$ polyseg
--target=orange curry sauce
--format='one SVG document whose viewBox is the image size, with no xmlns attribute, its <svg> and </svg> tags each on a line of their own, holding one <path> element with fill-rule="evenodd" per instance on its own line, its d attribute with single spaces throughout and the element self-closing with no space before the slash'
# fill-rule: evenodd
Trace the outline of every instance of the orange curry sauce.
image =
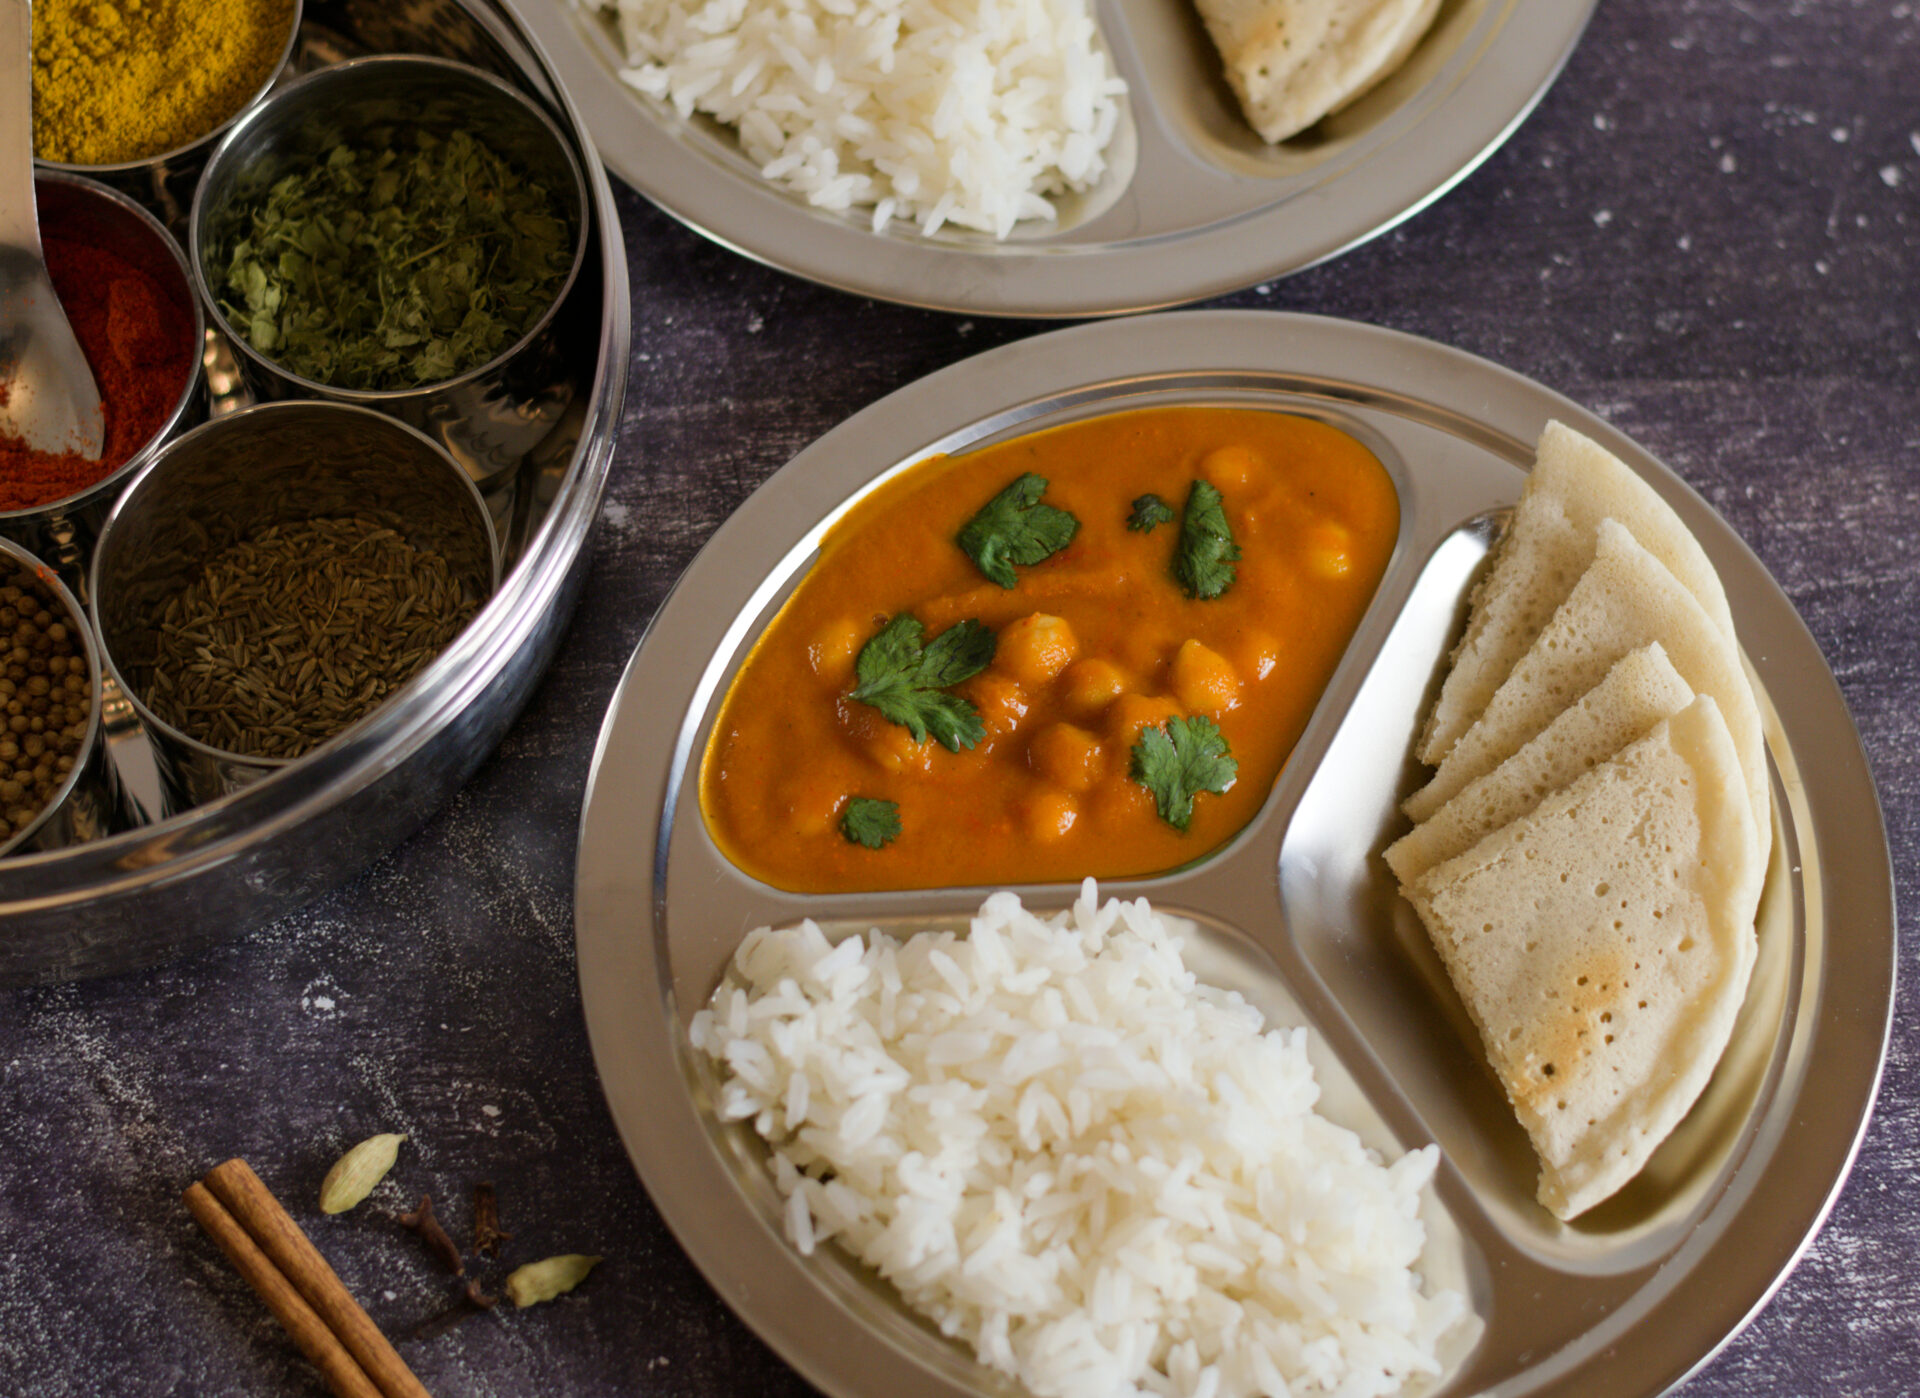
<svg viewBox="0 0 1920 1398">
<path fill-rule="evenodd" d="M 1132 411 L 1041 431 L 956 458 L 934 458 L 902 473 L 855 506 L 829 533 L 818 560 L 757 643 L 726 697 L 703 761 L 700 800 L 720 850 L 746 873 L 792 892 L 840 892 L 1144 875 L 1185 864 L 1225 842 L 1257 813 L 1370 601 L 1397 538 L 1398 498 L 1384 467 L 1351 436 L 1310 419 L 1253 409 L 1182 407 Z M 988 734 L 975 748 L 953 753 L 849 699 L 860 647 L 902 610 L 924 623 L 926 642 L 968 617 L 998 633 L 994 663 L 956 689 L 979 709 Z M 1179 713 L 1214 718 L 1239 765 L 1227 794 L 1200 793 L 1185 833 L 1159 818 L 1151 794 L 1128 774 L 1139 727 Z M 1025 471 L 1048 479 L 1043 502 L 1073 513 L 1081 525 L 1070 546 L 1019 573 L 1013 591 L 991 583 L 953 541 L 976 511 Z M 1170 572 L 1189 489 L 1196 476 L 1218 487 L 1240 556 L 1235 584 L 1214 600 L 1188 599 Z M 839 813 L 853 795 L 897 802 L 902 833 L 873 851 L 843 836 Z M 1132 500 L 1152 491 L 1177 517 L 1146 534 L 1126 528 Z"/>
</svg>

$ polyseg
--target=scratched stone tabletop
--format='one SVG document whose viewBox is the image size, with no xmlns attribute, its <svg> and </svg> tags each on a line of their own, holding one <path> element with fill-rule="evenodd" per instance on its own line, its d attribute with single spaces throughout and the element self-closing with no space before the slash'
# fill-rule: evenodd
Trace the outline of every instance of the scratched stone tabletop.
<svg viewBox="0 0 1920 1398">
<path fill-rule="evenodd" d="M 576 989 L 571 894 L 578 817 L 596 729 L 625 662 L 676 575 L 729 512 L 792 454 L 874 399 L 967 356 L 1047 327 L 899 309 L 807 284 L 710 245 L 625 189 L 619 201 L 632 277 L 634 344 L 627 408 L 584 599 L 551 672 L 496 754 L 418 835 L 315 905 L 206 953 L 136 975 L 0 994 L 0 1395 L 321 1394 L 321 1381 L 181 1208 L 180 1190 L 221 1159 L 243 1155 L 286 1202 L 435 1395 L 788 1395 L 810 1390 L 724 1307 L 668 1234 L 624 1154 L 600 1095 Z M 1588 405 L 1655 452 L 1724 514 L 1791 596 L 1838 677 L 1878 781 L 1902 905 L 1920 888 L 1920 22 L 1912 0 L 1605 0 L 1561 78 L 1508 144 L 1437 205 L 1336 262 L 1214 303 L 1349 317 L 1426 336 L 1502 363 Z M 1759 1318 L 1684 1386 L 1686 1396 L 1920 1393 L 1920 1076 L 1912 937 L 1907 937 L 1883 1090 L 1855 1169 L 1824 1230 Z M 583 1288 L 549 1306 L 448 1319 L 455 1285 L 393 1216 L 429 1192 L 461 1237 L 478 1180 L 493 1181 L 511 1243 L 481 1274 L 491 1287 L 514 1262 L 574 1250 L 607 1258 Z M 324 1220 L 311 1202 L 326 1166 L 348 1143 L 379 1130 L 407 1133 L 399 1167 L 359 1211 Z"/>
</svg>

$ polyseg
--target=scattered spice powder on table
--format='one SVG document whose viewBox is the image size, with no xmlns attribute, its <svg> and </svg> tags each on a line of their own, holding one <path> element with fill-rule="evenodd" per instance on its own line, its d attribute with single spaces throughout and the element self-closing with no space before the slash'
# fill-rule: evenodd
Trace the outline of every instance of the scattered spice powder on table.
<svg viewBox="0 0 1920 1398">
<path fill-rule="evenodd" d="M 294 19 L 290 0 L 36 0 L 32 13 L 35 153 L 43 159 L 78 165 L 111 165 L 149 158 L 177 149 L 211 132 L 242 109 L 275 73 Z"/>
<path fill-rule="evenodd" d="M 96 461 L 74 452 L 50 453 L 34 449 L 17 437 L 0 435 L 0 512 L 34 508 L 82 491 L 126 463 L 164 426 L 191 372 L 194 351 L 192 306 L 182 286 L 166 284 L 118 253 L 98 243 L 82 218 L 50 224 L 42 233 L 44 256 L 56 291 L 99 388 L 105 417 L 105 438 L 101 457 Z"/>
</svg>

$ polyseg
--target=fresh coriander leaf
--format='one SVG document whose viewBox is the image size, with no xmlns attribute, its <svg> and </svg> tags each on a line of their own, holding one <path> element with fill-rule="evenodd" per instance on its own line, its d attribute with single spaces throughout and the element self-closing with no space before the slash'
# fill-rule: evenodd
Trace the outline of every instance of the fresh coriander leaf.
<svg viewBox="0 0 1920 1398">
<path fill-rule="evenodd" d="M 977 620 L 969 619 L 960 622 L 949 628 L 926 646 L 919 667 L 919 681 L 923 686 L 945 688 L 961 683 L 987 667 L 995 655 L 997 643 L 995 633 Z"/>
<path fill-rule="evenodd" d="M 1222 795 L 1232 787 L 1237 774 L 1237 762 L 1229 753 L 1228 744 L 1215 723 L 1204 717 L 1185 718 L 1172 716 L 1163 727 L 1145 727 L 1132 749 L 1131 777 L 1152 792 L 1160 817 L 1184 833 L 1189 827 L 1195 795 L 1203 791 Z"/>
<path fill-rule="evenodd" d="M 915 673 L 923 657 L 924 626 L 907 612 L 893 617 L 886 626 L 863 646 L 856 660 L 856 676 L 860 683 L 852 696 L 864 702 L 863 691 L 892 679 Z"/>
<path fill-rule="evenodd" d="M 902 829 L 896 802 L 853 796 L 848 798 L 840 823 L 842 832 L 846 839 L 872 850 L 879 850 L 898 836 Z"/>
<path fill-rule="evenodd" d="M 1160 524 L 1172 522 L 1176 516 L 1171 507 L 1157 494 L 1149 493 L 1134 499 L 1127 523 L 1127 528 L 1132 531 L 1149 533 Z"/>
<path fill-rule="evenodd" d="M 907 728 L 916 742 L 923 742 L 930 735 L 951 751 L 973 748 L 985 735 L 985 726 L 969 701 L 946 690 L 980 672 L 991 662 L 995 648 L 994 633 L 976 620 L 962 621 L 923 646 L 924 627 L 909 614 L 901 613 L 863 647 L 855 665 L 858 684 L 849 697 L 875 708 L 886 718 Z"/>
<path fill-rule="evenodd" d="M 989 501 L 961 530 L 956 541 L 989 579 L 1007 590 L 1018 585 L 1013 565 L 1032 566 L 1069 545 L 1080 525 L 1074 515 L 1039 501 L 1048 484 L 1044 477 L 1026 472 Z"/>
<path fill-rule="evenodd" d="M 1219 490 L 1206 481 L 1196 480 L 1191 487 L 1181 521 L 1180 536 L 1173 565 L 1174 575 L 1191 598 L 1210 599 L 1221 596 L 1236 579 L 1233 564 L 1242 554 L 1232 537 Z"/>
</svg>

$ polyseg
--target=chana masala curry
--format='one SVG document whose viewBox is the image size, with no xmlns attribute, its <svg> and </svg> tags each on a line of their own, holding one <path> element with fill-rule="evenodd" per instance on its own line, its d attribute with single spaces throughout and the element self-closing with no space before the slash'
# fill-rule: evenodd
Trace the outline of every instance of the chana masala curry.
<svg viewBox="0 0 1920 1398">
<path fill-rule="evenodd" d="M 1135 410 L 1040 431 L 954 458 L 932 457 L 875 489 L 830 530 L 814 565 L 761 636 L 726 695 L 702 763 L 700 801 L 719 849 L 747 874 L 789 891 L 817 893 L 1141 876 L 1184 865 L 1226 842 L 1258 812 L 1383 576 L 1399 528 L 1398 496 L 1380 461 L 1350 435 L 1311 419 L 1266 410 L 1197 406 Z"/>
</svg>

